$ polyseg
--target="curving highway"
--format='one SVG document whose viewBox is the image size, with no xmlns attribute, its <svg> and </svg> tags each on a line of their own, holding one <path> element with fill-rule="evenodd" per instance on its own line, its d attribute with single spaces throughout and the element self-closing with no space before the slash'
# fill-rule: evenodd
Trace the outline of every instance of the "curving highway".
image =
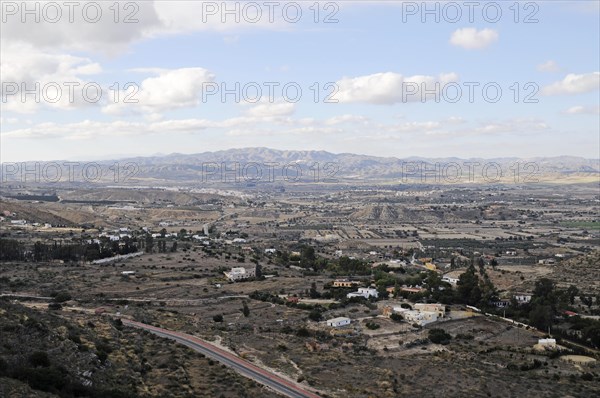
<svg viewBox="0 0 600 398">
<path fill-rule="evenodd" d="M 179 343 L 187 346 L 236 370 L 239 374 L 252 379 L 288 397 L 297 398 L 321 398 L 317 395 L 304 389 L 296 384 L 246 361 L 237 356 L 203 340 L 194 336 L 157 327 L 146 324 L 125 319 L 121 319 L 124 325 L 143 329 L 161 337 L 172 339 Z"/>
</svg>

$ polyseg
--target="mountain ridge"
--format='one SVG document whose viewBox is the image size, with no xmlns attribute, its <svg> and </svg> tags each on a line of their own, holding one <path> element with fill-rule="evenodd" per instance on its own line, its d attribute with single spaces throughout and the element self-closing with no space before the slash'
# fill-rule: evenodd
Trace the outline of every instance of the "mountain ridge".
<svg viewBox="0 0 600 398">
<path fill-rule="evenodd" d="M 251 177 L 262 173 L 263 178 L 270 173 L 281 175 L 294 175 L 299 171 L 302 178 L 296 181 L 311 182 L 338 179 L 363 183 L 368 182 L 387 182 L 400 179 L 411 179 L 417 182 L 424 182 L 423 178 L 435 174 L 451 180 L 455 172 L 461 175 L 460 183 L 472 172 L 483 173 L 487 182 L 492 181 L 488 177 L 500 170 L 498 175 L 506 180 L 518 172 L 520 177 L 542 176 L 547 182 L 557 178 L 575 180 L 582 182 L 596 182 L 600 172 L 600 159 L 589 159 L 574 156 L 538 157 L 521 158 L 511 157 L 484 158 L 480 157 L 462 158 L 457 157 L 431 158 L 416 156 L 401 158 L 307 150 L 281 150 L 262 147 L 248 147 L 188 154 L 174 153 L 162 156 L 141 156 L 91 162 L 79 162 L 79 167 L 94 163 L 102 169 L 106 183 L 111 177 L 111 171 L 117 163 L 121 169 L 129 165 L 138 184 L 145 182 L 154 185 L 161 182 L 178 183 L 206 182 L 205 177 L 227 174 L 236 169 L 245 175 L 245 182 L 253 182 Z M 24 162 L 24 168 L 30 170 L 38 163 L 41 169 L 52 162 L 61 167 L 64 161 L 49 162 Z M 2 181 L 15 181 L 19 174 L 8 175 L 9 166 L 2 165 Z"/>
</svg>

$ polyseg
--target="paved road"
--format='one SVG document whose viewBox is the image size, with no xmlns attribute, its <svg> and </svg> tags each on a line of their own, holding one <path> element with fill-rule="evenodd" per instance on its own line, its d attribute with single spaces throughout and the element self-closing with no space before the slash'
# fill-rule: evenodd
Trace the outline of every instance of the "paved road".
<svg viewBox="0 0 600 398">
<path fill-rule="evenodd" d="M 125 319 L 121 319 L 124 325 L 140 328 L 162 337 L 172 339 L 179 343 L 187 346 L 232 368 L 242 375 L 252 379 L 288 397 L 297 398 L 320 398 L 319 396 L 302 388 L 299 386 L 275 374 L 271 373 L 201 339 L 187 334 L 168 330 L 137 322 Z"/>
</svg>

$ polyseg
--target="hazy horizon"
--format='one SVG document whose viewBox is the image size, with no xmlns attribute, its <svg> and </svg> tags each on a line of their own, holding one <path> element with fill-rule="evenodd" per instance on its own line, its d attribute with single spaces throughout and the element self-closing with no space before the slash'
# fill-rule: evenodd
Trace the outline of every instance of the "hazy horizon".
<svg viewBox="0 0 600 398">
<path fill-rule="evenodd" d="M 525 157 L 517 156 L 497 156 L 491 157 L 475 156 L 465 157 L 449 155 L 443 156 L 425 156 L 416 154 L 405 156 L 386 156 L 374 154 L 351 152 L 345 152 L 324 150 L 306 149 L 279 149 L 277 148 L 257 146 L 258 147 L 233 147 L 220 149 L 192 152 L 178 152 L 162 153 L 140 154 L 109 154 L 96 157 L 92 156 L 88 157 L 76 157 L 57 159 L 58 158 L 38 159 L 28 159 L 12 161 L 7 161 L 1 160 L 0 164 L 5 163 L 49 162 L 56 161 L 116 161 L 125 159 L 140 158 L 164 158 L 174 156 L 190 156 L 199 155 L 205 153 L 212 153 L 232 151 L 240 151 L 265 150 L 287 152 L 324 152 L 335 155 L 345 155 L 364 156 L 380 158 L 407 159 L 415 158 L 436 160 L 441 159 L 452 159 L 452 158 L 464 160 L 481 159 L 491 160 L 492 159 L 543 159 L 574 158 L 583 159 L 589 161 L 600 161 L 600 157 L 586 157 L 582 156 L 565 154 L 561 155 L 541 156 L 530 155 Z"/>
</svg>

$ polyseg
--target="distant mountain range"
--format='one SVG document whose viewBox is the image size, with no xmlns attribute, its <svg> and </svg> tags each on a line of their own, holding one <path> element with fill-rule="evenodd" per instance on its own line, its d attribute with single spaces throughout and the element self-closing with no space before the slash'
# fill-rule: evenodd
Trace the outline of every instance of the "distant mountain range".
<svg viewBox="0 0 600 398">
<path fill-rule="evenodd" d="M 90 162 L 96 165 L 88 167 L 88 173 L 93 177 L 96 170 L 102 170 L 103 177 L 97 180 L 107 185 L 112 181 L 136 185 L 185 184 L 200 185 L 219 182 L 252 184 L 263 182 L 342 182 L 346 184 L 393 183 L 500 183 L 515 182 L 594 183 L 600 178 L 600 159 L 588 159 L 570 156 L 527 158 L 499 158 L 485 159 L 481 158 L 463 159 L 454 157 L 442 158 L 426 158 L 418 157 L 402 158 L 369 156 L 346 153 L 336 154 L 324 151 L 308 151 L 278 150 L 260 147 L 237 149 L 191 154 L 171 154 L 163 156 L 137 157 L 107 161 Z M 62 167 L 63 181 L 68 171 L 61 161 L 56 161 L 53 168 L 49 162 L 38 162 L 40 168 L 48 170 L 45 174 L 40 170 L 41 181 L 51 179 L 56 165 Z M 20 181 L 19 172 L 3 164 L 3 182 Z M 75 168 L 75 182 L 80 182 L 82 171 Z M 27 162 L 26 166 L 30 171 L 34 166 L 34 162 Z M 115 163 L 119 163 L 119 175 L 115 173 Z M 80 170 L 85 163 L 80 161 Z"/>
</svg>

